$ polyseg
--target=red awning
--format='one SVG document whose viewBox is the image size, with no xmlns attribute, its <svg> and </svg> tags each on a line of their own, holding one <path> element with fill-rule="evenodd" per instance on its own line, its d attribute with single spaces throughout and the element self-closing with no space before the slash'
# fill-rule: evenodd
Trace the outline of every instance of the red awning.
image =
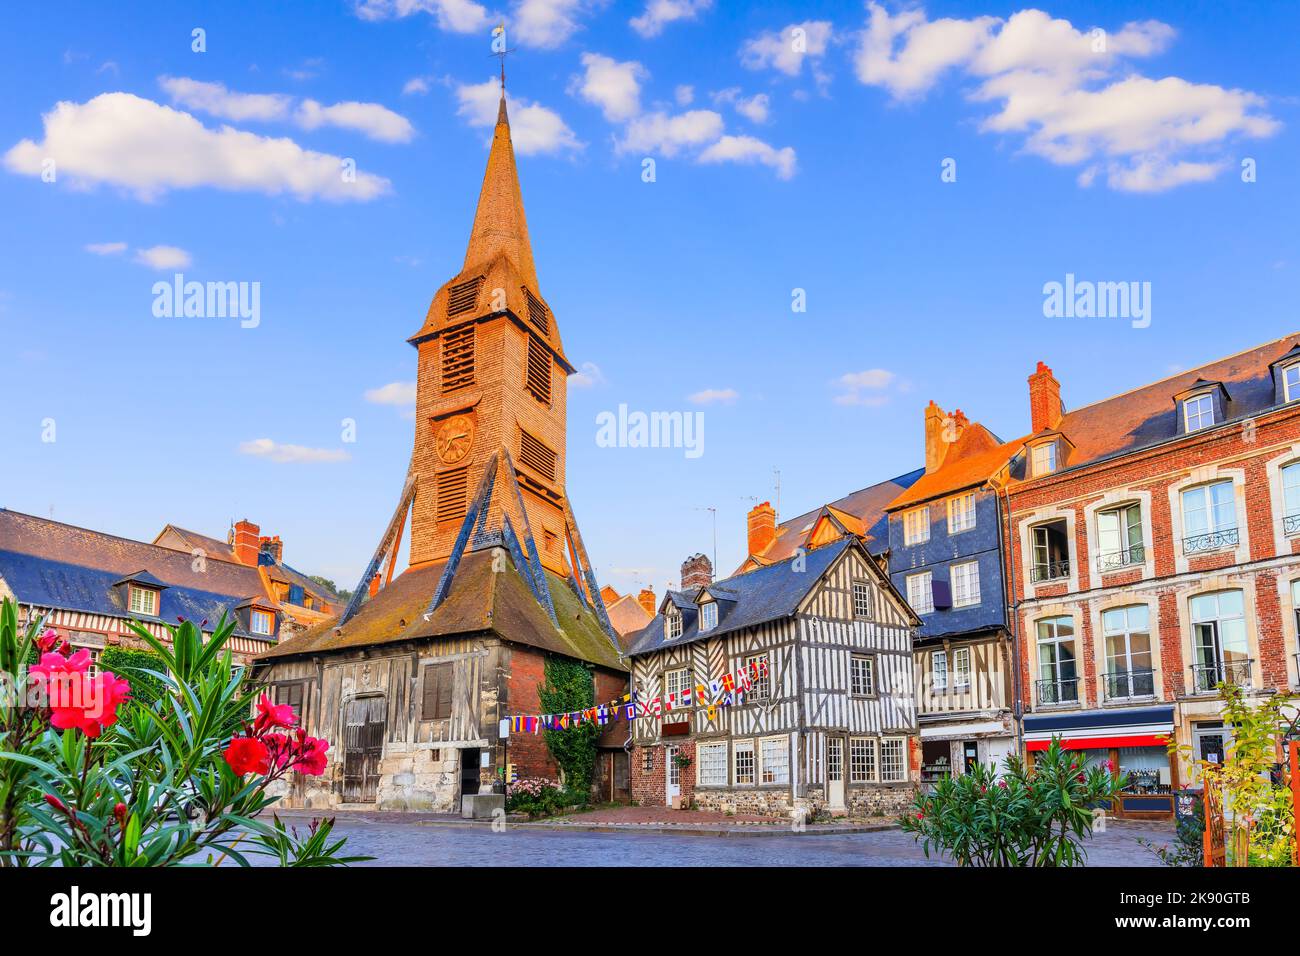
<svg viewBox="0 0 1300 956">
<path fill-rule="evenodd" d="M 1072 750 L 1149 747 L 1167 748 L 1167 742 L 1159 735 L 1129 735 L 1123 736 L 1081 737 L 1062 740 L 1062 748 Z M 1046 751 L 1050 744 L 1050 740 L 1031 740 L 1026 742 L 1026 750 L 1031 751 Z"/>
</svg>

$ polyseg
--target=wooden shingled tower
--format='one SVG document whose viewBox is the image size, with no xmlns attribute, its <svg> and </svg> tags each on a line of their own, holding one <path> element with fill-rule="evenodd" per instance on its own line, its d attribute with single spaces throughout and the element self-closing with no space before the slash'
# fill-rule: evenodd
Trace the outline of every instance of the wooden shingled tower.
<svg viewBox="0 0 1300 956">
<path fill-rule="evenodd" d="M 618 649 L 565 489 L 567 376 L 575 370 L 564 354 L 555 317 L 540 290 L 526 220 L 503 91 L 493 139 L 463 266 L 434 296 L 420 330 L 408 340 L 419 351 L 414 449 L 398 506 L 338 626 L 345 628 L 365 599 L 380 600 L 394 568 L 409 518 L 409 570 L 437 578 L 422 617 L 427 622 L 453 591 L 465 554 L 494 549 L 497 562 L 503 554 L 556 626 L 555 587 L 570 587 L 593 625 Z"/>
</svg>

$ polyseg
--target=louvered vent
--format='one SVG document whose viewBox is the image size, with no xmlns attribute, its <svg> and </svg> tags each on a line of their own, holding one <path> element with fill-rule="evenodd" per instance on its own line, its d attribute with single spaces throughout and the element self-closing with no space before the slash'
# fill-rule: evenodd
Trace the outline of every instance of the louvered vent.
<svg viewBox="0 0 1300 956">
<path fill-rule="evenodd" d="M 452 286 L 449 290 L 447 310 L 448 317 L 468 312 L 473 310 L 477 302 L 479 291 L 483 281 L 483 277 L 477 277 Z"/>
<path fill-rule="evenodd" d="M 445 393 L 474 384 L 475 347 L 475 326 L 470 324 L 445 334 L 442 339 L 442 363 L 441 370 L 442 390 Z"/>
<path fill-rule="evenodd" d="M 527 288 L 523 287 L 527 303 L 530 321 L 545 335 L 549 335 L 549 310 L 546 305 Z"/>
<path fill-rule="evenodd" d="M 460 520 L 465 516 L 467 509 L 467 489 L 468 469 L 464 467 L 436 474 L 436 494 L 437 498 L 436 519 L 439 523 Z"/>
<path fill-rule="evenodd" d="M 521 463 L 537 474 L 551 481 L 555 480 L 557 459 L 555 451 L 548 447 L 538 438 L 526 431 L 521 430 L 520 445 L 520 459 Z"/>
<path fill-rule="evenodd" d="M 537 400 L 549 406 L 551 402 L 551 357 L 549 351 L 541 341 L 530 335 L 528 343 L 527 372 L 526 386 Z"/>
</svg>

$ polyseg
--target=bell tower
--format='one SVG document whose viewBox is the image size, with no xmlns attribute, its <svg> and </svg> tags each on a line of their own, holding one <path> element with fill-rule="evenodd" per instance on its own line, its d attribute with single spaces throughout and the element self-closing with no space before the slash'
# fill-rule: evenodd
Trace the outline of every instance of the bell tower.
<svg viewBox="0 0 1300 956">
<path fill-rule="evenodd" d="M 416 423 L 411 475 L 414 479 L 409 562 L 412 567 L 447 559 L 455 547 L 466 515 L 487 470 L 505 459 L 513 463 L 521 496 L 491 495 L 489 509 L 503 511 L 515 528 L 529 527 L 542 566 L 561 577 L 566 575 L 565 445 L 567 376 L 575 370 L 564 355 L 556 321 L 540 290 L 531 249 L 503 92 L 463 268 L 435 294 L 420 331 L 408 340 L 418 351 Z M 481 526 L 498 524 L 491 514 L 478 519 Z M 521 500 L 525 515 L 516 515 Z"/>
</svg>

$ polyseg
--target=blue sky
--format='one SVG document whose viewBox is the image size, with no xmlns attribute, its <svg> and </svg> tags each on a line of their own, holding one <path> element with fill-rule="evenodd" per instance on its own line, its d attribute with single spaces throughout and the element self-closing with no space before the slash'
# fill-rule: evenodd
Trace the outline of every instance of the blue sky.
<svg viewBox="0 0 1300 956">
<path fill-rule="evenodd" d="M 397 499 L 415 425 L 401 399 L 415 375 L 414 333 L 439 285 L 460 269 L 494 113 L 489 29 L 505 16 L 512 119 L 537 269 L 572 360 L 588 372 L 569 397 L 569 492 L 600 577 L 622 590 L 674 581 L 684 556 L 713 548 L 710 507 L 717 508 L 718 564 L 728 573 L 743 557 L 745 511 L 781 478 L 781 513 L 791 516 L 922 462 L 921 409 L 930 397 L 1011 438 L 1027 429 L 1027 376 L 1040 358 L 1054 367 L 1067 405 L 1074 407 L 1298 329 L 1295 44 L 1300 17 L 1294 4 L 1255 4 L 1248 18 L 1216 4 L 1057 3 L 765 4 L 658 2 L 343 0 L 271 4 L 29 4 L 0 37 L 0 322 L 6 348 L 0 435 L 10 452 L 0 505 L 147 540 L 168 521 L 218 535 L 244 515 L 283 538 L 288 562 L 352 587 Z M 189 279 L 261 283 L 261 324 L 245 329 L 234 319 L 154 317 L 152 285 L 179 270 Z M 705 452 L 596 447 L 596 415 L 618 408 L 705 413 Z M 1150 327 L 1121 318 L 1044 318 L 1043 285 L 1065 278 L 1151 283 Z M 344 159 L 356 161 L 355 183 L 336 174 Z M 356 420 L 356 442 L 342 441 L 342 420 Z M 943 160 L 956 160 L 956 182 L 941 180 Z M 807 311 L 791 311 L 794 289 L 805 290 Z M 655 159 L 655 182 L 642 181 L 644 159 Z"/>
</svg>

